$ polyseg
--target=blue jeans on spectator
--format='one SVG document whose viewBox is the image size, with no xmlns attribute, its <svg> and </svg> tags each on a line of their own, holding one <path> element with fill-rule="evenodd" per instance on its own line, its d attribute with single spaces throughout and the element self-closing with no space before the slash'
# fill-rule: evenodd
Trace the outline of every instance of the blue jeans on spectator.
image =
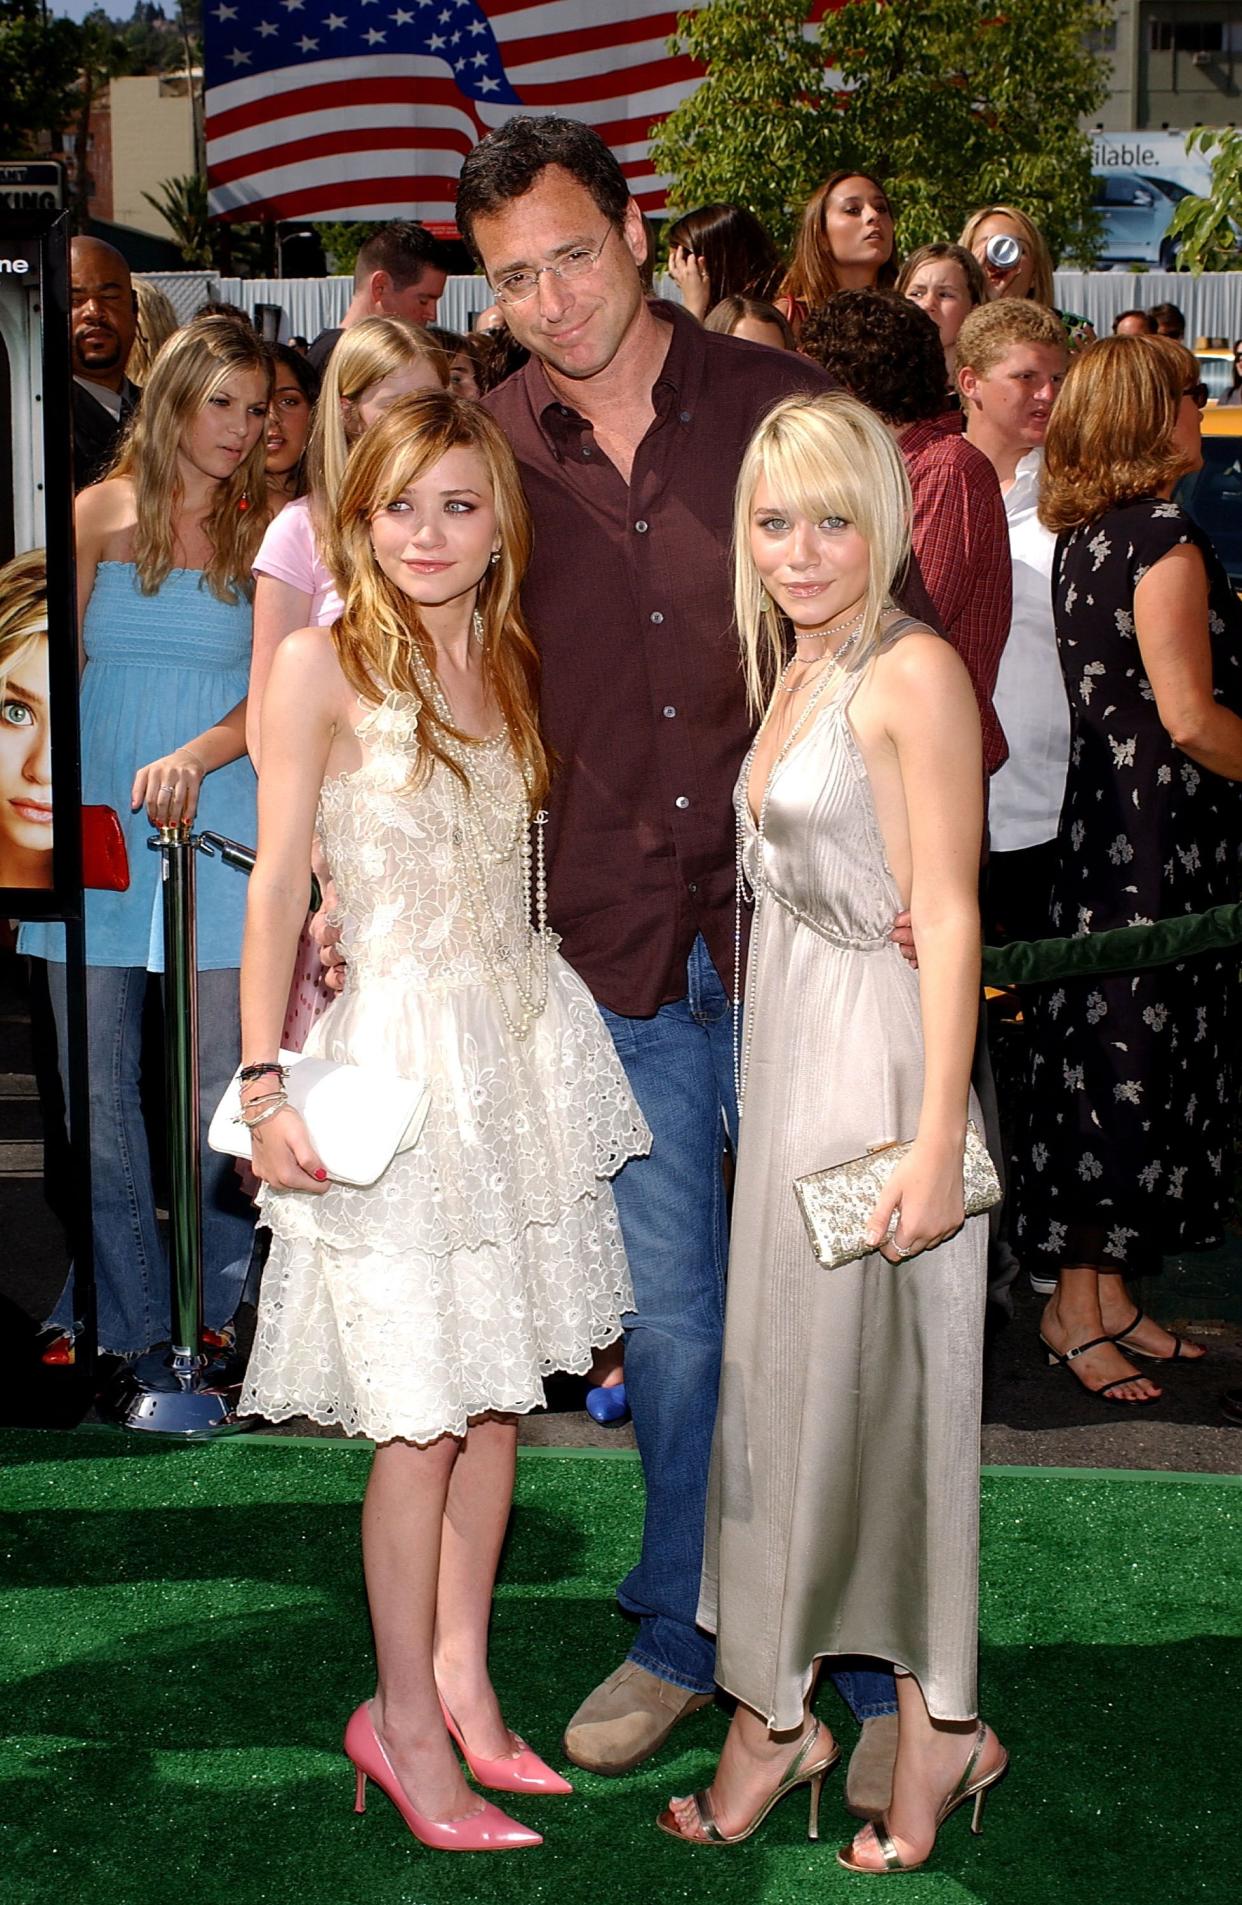
<svg viewBox="0 0 1242 1905">
<path fill-rule="evenodd" d="M 620 1604 L 640 1622 L 629 1658 L 659 1677 L 692 1692 L 713 1691 L 715 1645 L 695 1623 L 699 1591 L 708 1475 L 722 1351 L 728 1224 L 721 1165 L 725 1144 L 737 1142 L 731 1002 L 700 936 L 687 961 L 687 995 L 648 1018 L 630 1018 L 599 1008 L 654 1139 L 650 1155 L 628 1161 L 613 1183 L 635 1291 L 635 1311 L 626 1318 L 625 1383 L 647 1490 L 641 1559 L 617 1589 Z M 859 1720 L 896 1710 L 892 1674 L 861 1669 L 833 1673 L 837 1686 Z"/>
<path fill-rule="evenodd" d="M 100 1349 L 131 1356 L 170 1338 L 170 1270 L 157 1224 L 147 1135 L 140 1098 L 142 1021 L 149 974 L 142 968 L 89 967 L 86 972 L 93 1234 Z M 232 1317 L 242 1293 L 251 1255 L 255 1213 L 237 1178 L 234 1161 L 206 1148 L 208 1123 L 239 1060 L 240 1028 L 237 969 L 205 970 L 198 975 L 204 1325 L 217 1331 Z M 47 978 L 57 1030 L 61 1075 L 67 1092 L 66 967 L 49 960 Z M 72 1272 L 48 1321 L 53 1327 L 73 1329 L 75 1310 Z"/>
</svg>

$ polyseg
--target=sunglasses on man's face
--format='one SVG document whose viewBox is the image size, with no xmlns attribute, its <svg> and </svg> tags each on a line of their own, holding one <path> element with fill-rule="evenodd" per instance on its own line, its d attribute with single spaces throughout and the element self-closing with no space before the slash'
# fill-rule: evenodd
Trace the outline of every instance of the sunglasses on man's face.
<svg viewBox="0 0 1242 1905">
<path fill-rule="evenodd" d="M 1192 399 L 1199 409 L 1203 409 L 1207 402 L 1209 394 L 1208 386 L 1203 382 L 1198 382 L 1187 387 L 1183 394 Z"/>
</svg>

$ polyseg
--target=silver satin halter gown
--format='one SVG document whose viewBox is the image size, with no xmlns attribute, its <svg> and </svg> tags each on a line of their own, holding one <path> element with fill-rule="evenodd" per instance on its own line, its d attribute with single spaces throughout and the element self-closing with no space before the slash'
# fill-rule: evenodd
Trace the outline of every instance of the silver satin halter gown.
<svg viewBox="0 0 1242 1905">
<path fill-rule="evenodd" d="M 863 1653 L 915 1674 L 934 1717 L 963 1720 L 976 1714 L 979 1434 L 987 1227 L 981 1216 L 940 1247 L 895 1267 L 877 1253 L 833 1271 L 816 1264 L 792 1189 L 793 1178 L 916 1133 L 924 1064 L 918 978 L 888 937 L 901 900 L 886 861 L 867 772 L 847 715 L 856 677 L 819 710 L 773 774 L 765 801 L 763 850 L 748 806 L 749 757 L 735 789 L 748 881 L 756 896 L 743 1030 L 749 1054 L 734 1197 L 722 1387 L 714 1444 L 700 1621 L 718 1636 L 718 1683 L 780 1730 L 797 1727 L 814 1663 L 821 1656 Z"/>
</svg>

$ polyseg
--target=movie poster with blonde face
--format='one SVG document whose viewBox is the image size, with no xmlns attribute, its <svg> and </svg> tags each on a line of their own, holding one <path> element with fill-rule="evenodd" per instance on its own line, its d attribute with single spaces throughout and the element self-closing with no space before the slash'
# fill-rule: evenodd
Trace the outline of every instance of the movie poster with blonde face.
<svg viewBox="0 0 1242 1905">
<path fill-rule="evenodd" d="M 72 560 L 67 546 L 69 520 L 67 441 L 68 365 L 56 376 L 56 361 L 64 350 L 64 234 L 20 220 L 0 218 L 0 916 L 29 917 L 55 907 L 54 890 L 63 883 L 56 853 L 57 817 L 53 794 L 56 682 L 76 692 L 75 670 L 67 667 L 73 648 Z M 58 490 L 48 511 L 51 483 Z M 70 651 L 55 661 L 56 647 Z"/>
</svg>

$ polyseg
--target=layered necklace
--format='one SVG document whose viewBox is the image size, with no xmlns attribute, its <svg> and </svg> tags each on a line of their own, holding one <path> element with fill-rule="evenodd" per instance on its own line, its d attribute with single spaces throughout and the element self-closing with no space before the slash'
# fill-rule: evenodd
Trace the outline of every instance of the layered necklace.
<svg viewBox="0 0 1242 1905">
<path fill-rule="evenodd" d="M 828 640 L 845 628 L 850 631 L 834 650 L 823 650 L 820 655 L 807 658 L 812 666 L 817 662 L 826 663 L 829 674 L 833 668 L 840 668 L 843 658 L 857 643 L 861 636 L 866 614 L 866 604 L 857 614 L 825 629 L 794 637 L 796 651 L 799 643 L 810 640 Z M 793 686 L 787 685 L 787 678 L 794 665 L 801 657 L 795 652 L 780 675 L 779 686 L 784 692 L 791 695 L 800 692 L 810 677 L 804 676 Z"/>
<path fill-rule="evenodd" d="M 829 686 L 835 685 L 842 672 L 842 657 L 858 643 L 865 623 L 866 603 L 856 615 L 799 639 L 829 639 L 845 627 L 850 631 L 837 647 L 816 658 L 825 664 L 820 674 L 808 678 L 815 683 L 770 766 L 756 819 L 756 865 L 761 882 L 766 836 L 766 821 L 769 795 L 778 770 L 805 729 Z M 745 840 L 742 807 L 749 804 L 749 776 L 765 719 L 746 756 L 741 775 L 742 798 L 735 810 L 735 877 L 734 978 L 732 1016 L 734 1078 L 739 1118 L 742 1112 L 749 1067 L 750 1038 L 748 1026 L 744 1045 L 741 1034 L 741 952 L 743 904 L 754 901 L 756 894 L 748 889 L 744 866 Z M 787 694 L 796 693 L 807 684 L 806 676 L 792 689 L 785 680 L 798 658 L 795 654 L 786 665 L 776 686 Z"/>
<path fill-rule="evenodd" d="M 487 742 L 468 742 L 457 736 L 451 708 L 438 680 L 415 648 L 410 657 L 420 691 L 441 725 L 440 745 L 445 755 L 463 771 L 465 782 L 452 772 L 449 779 L 456 812 L 453 833 L 464 899 L 473 937 L 509 1031 L 521 1042 L 543 1012 L 547 997 L 549 953 L 556 943 L 547 926 L 547 890 L 544 833 L 548 815 L 542 810 L 531 816 L 529 771 L 523 765 L 520 794 L 506 795 L 481 786 L 475 777 L 480 749 L 508 743 L 507 728 Z M 526 927 L 520 952 L 516 952 L 493 903 L 490 876 L 496 867 L 511 862 L 516 855 L 519 861 Z M 474 637 L 482 641 L 483 619 L 476 609 L 473 620 Z"/>
</svg>

